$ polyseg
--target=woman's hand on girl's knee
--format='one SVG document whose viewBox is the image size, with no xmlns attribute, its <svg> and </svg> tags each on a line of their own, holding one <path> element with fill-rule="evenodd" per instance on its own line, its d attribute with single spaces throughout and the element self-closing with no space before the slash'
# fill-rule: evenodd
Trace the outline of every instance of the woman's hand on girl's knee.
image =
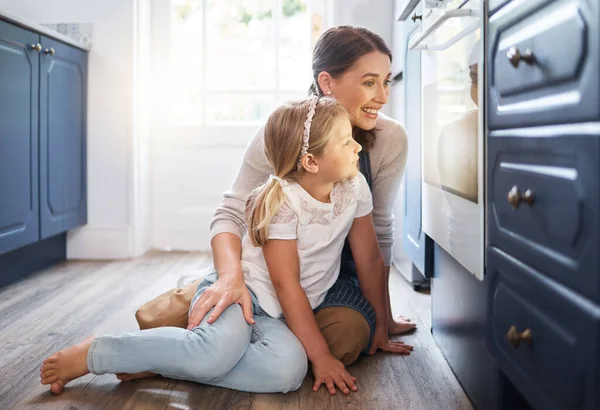
<svg viewBox="0 0 600 410">
<path fill-rule="evenodd" d="M 206 290 L 194 305 L 189 316 L 188 325 L 187 329 L 190 330 L 199 325 L 205 317 L 207 313 L 214 309 L 209 317 L 208 322 L 210 324 L 217 320 L 224 310 L 234 303 L 240 304 L 242 308 L 244 317 L 247 323 L 251 325 L 255 323 L 252 312 L 252 300 L 243 280 L 239 281 L 228 281 L 218 280 Z"/>
<path fill-rule="evenodd" d="M 352 391 L 357 391 L 356 378 L 350 375 L 341 361 L 337 360 L 334 356 L 328 355 L 317 361 L 313 361 L 312 365 L 313 369 L 313 374 L 315 378 L 315 382 L 313 386 L 313 391 L 317 392 L 321 385 L 324 384 L 330 394 L 335 396 L 336 392 L 336 387 L 345 394 L 349 394 Z"/>
</svg>

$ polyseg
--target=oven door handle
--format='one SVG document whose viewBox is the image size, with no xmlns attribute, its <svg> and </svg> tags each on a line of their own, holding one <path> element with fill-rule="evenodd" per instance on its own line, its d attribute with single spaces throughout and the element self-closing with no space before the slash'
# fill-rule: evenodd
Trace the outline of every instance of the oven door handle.
<svg viewBox="0 0 600 410">
<path fill-rule="evenodd" d="M 412 42 L 409 45 L 409 50 L 416 51 L 428 50 L 429 51 L 439 51 L 444 50 L 453 45 L 461 39 L 469 34 L 478 28 L 480 24 L 479 19 L 466 27 L 460 32 L 442 44 L 432 45 L 422 44 L 425 40 L 433 34 L 438 28 L 442 26 L 444 22 L 452 18 L 471 17 L 476 17 L 480 14 L 475 11 L 477 10 L 467 9 L 454 9 L 446 12 L 441 16 L 423 33 Z"/>
</svg>

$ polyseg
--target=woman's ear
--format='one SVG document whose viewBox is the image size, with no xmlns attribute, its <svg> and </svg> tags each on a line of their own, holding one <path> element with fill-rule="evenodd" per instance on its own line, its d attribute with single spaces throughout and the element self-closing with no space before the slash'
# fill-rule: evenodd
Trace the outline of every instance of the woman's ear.
<svg viewBox="0 0 600 410">
<path fill-rule="evenodd" d="M 323 72 L 320 72 L 317 79 L 318 81 L 319 86 L 322 91 L 324 95 L 331 95 L 332 91 L 333 79 L 329 73 L 325 71 L 321 71 Z"/>
<path fill-rule="evenodd" d="M 319 165 L 316 159 L 311 153 L 304 155 L 301 160 L 302 165 L 305 171 L 309 173 L 316 174 L 319 172 Z"/>
</svg>

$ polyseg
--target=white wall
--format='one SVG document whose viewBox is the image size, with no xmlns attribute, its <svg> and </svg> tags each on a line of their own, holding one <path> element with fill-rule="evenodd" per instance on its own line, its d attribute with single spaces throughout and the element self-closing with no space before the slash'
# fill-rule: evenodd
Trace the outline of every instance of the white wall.
<svg viewBox="0 0 600 410">
<path fill-rule="evenodd" d="M 21 16 L 38 23 L 80 22 L 93 24 L 93 37 L 92 50 L 89 55 L 88 100 L 88 225 L 69 233 L 67 254 L 69 258 L 126 258 L 143 251 L 144 245 L 136 246 L 133 242 L 133 205 L 134 157 L 133 153 L 134 117 L 133 105 L 134 97 L 134 17 L 136 0 L 107 0 L 97 1 L 63 0 L 0 0 L 0 8 L 9 13 Z"/>
</svg>

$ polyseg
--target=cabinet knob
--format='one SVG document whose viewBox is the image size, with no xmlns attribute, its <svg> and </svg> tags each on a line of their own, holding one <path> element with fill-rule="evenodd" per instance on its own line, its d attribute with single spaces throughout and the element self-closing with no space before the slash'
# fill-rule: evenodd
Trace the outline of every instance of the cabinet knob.
<svg viewBox="0 0 600 410">
<path fill-rule="evenodd" d="M 42 48 L 41 44 L 37 43 L 38 44 L 31 44 L 30 47 L 31 50 L 39 52 L 43 49 Z"/>
<path fill-rule="evenodd" d="M 45 49 L 44 52 L 47 56 L 49 53 L 52 57 L 53 56 L 55 55 L 55 49 L 51 47 L 49 49 Z"/>
<path fill-rule="evenodd" d="M 528 345 L 531 344 L 532 336 L 532 331 L 528 328 L 522 332 L 518 332 L 516 326 L 512 325 L 509 329 L 507 333 L 507 339 L 509 343 L 514 347 L 512 348 L 518 348 L 519 344 L 523 342 L 527 343 Z"/>
<path fill-rule="evenodd" d="M 526 203 L 530 206 L 534 204 L 535 196 L 531 189 L 527 189 L 522 196 L 521 193 L 517 185 L 512 187 L 507 196 L 507 199 L 510 205 L 516 210 L 522 202 Z"/>
<path fill-rule="evenodd" d="M 422 15 L 418 15 L 415 13 L 414 13 L 411 18 L 413 22 L 416 22 L 416 20 L 421 20 L 422 22 Z"/>
<path fill-rule="evenodd" d="M 519 66 L 520 61 L 523 61 L 529 65 L 533 65 L 535 58 L 530 49 L 526 49 L 523 55 L 518 48 L 513 46 L 508 49 L 507 53 L 507 57 L 515 69 Z"/>
</svg>

